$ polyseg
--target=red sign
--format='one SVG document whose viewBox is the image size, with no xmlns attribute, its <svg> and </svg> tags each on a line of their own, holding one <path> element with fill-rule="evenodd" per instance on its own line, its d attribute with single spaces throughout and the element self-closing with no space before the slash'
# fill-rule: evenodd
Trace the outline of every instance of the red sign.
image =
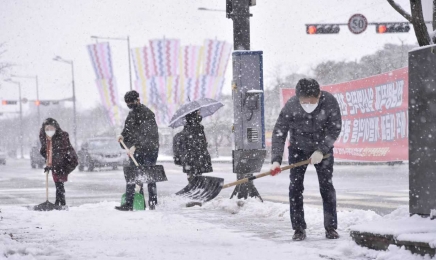
<svg viewBox="0 0 436 260">
<path fill-rule="evenodd" d="M 388 161 L 408 161 L 408 68 L 403 68 L 387 73 L 378 75 L 363 79 L 333 85 L 323 86 L 321 89 L 329 92 L 335 96 L 340 106 L 342 117 L 342 126 L 341 133 L 335 144 L 334 152 L 336 158 L 340 159 L 356 161 L 375 161 L 379 162 Z M 295 89 L 282 89 L 281 94 L 281 102 L 282 107 L 287 100 L 295 94 Z"/>
</svg>

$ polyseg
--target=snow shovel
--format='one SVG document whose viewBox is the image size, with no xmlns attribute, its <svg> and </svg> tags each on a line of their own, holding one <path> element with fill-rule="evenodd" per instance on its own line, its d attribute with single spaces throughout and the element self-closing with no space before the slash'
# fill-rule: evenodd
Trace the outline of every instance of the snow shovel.
<svg viewBox="0 0 436 260">
<path fill-rule="evenodd" d="M 137 180 L 142 182 L 143 183 L 152 183 L 166 181 L 168 180 L 165 173 L 164 169 L 162 165 L 148 166 L 139 165 L 134 157 L 135 156 L 129 156 L 137 167 L 138 167 L 140 171 L 140 175 L 139 175 Z M 122 140 L 120 140 L 120 142 L 124 148 L 124 149 L 128 151 L 129 150 Z"/>
<path fill-rule="evenodd" d="M 197 201 L 204 202 L 210 201 L 215 198 L 221 191 L 223 189 L 238 185 L 244 183 L 260 178 L 271 175 L 271 171 L 260 173 L 260 174 L 239 180 L 235 182 L 229 183 L 224 185 L 224 179 L 215 177 L 203 176 L 194 177 L 193 179 L 185 188 L 175 194 Z M 280 168 L 282 172 L 283 171 L 302 166 L 310 163 L 310 159 L 303 161 Z M 329 153 L 322 158 L 325 159 L 331 156 Z"/>
<path fill-rule="evenodd" d="M 145 210 L 145 202 L 144 195 L 140 193 L 135 190 L 133 205 L 133 210 L 137 211 L 144 210 Z M 126 195 L 125 192 L 122 196 L 121 201 L 121 205 L 124 205 L 126 202 Z M 138 187 L 137 185 L 136 187 Z"/>
<path fill-rule="evenodd" d="M 56 205 L 48 201 L 48 175 L 50 171 L 48 170 L 43 173 L 46 173 L 46 202 L 40 204 L 33 207 L 33 210 L 38 211 L 44 211 L 61 210 L 62 208 L 62 206 Z"/>
</svg>

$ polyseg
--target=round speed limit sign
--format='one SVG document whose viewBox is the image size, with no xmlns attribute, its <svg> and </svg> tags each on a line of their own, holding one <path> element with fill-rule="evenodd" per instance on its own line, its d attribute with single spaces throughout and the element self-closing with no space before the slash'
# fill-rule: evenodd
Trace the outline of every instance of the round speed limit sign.
<svg viewBox="0 0 436 260">
<path fill-rule="evenodd" d="M 357 34 L 363 33 L 366 29 L 368 25 L 368 23 L 366 17 L 360 14 L 354 14 L 349 20 L 348 25 L 349 29 L 352 33 Z"/>
</svg>

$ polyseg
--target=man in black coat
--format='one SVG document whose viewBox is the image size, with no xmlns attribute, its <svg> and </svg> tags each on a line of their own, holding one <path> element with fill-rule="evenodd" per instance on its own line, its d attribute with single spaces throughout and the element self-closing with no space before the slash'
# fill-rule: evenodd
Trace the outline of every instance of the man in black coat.
<svg viewBox="0 0 436 260">
<path fill-rule="evenodd" d="M 138 163 L 145 166 L 152 166 L 156 165 L 159 149 L 159 144 L 158 127 L 156 123 L 154 113 L 147 107 L 140 103 L 138 92 L 133 90 L 126 93 L 124 99 L 129 109 L 131 109 L 126 119 L 124 128 L 121 134 L 117 137 L 118 142 L 123 141 L 129 149 L 129 156 L 134 156 Z M 131 158 L 129 161 L 123 168 L 126 184 L 126 203 L 115 208 L 122 211 L 131 211 L 133 208 L 133 203 L 136 183 L 139 170 L 137 166 L 133 162 Z M 149 206 L 152 211 L 157 203 L 157 198 L 156 183 L 148 183 L 149 201 Z M 143 193 L 141 182 L 141 193 Z"/>
<path fill-rule="evenodd" d="M 313 79 L 301 79 L 296 85 L 296 96 L 290 98 L 281 111 L 274 128 L 272 139 L 272 163 L 271 172 L 273 176 L 280 172 L 285 141 L 289 132 L 290 136 L 289 157 L 289 164 L 295 163 L 309 159 L 316 169 L 318 177 L 323 204 L 324 218 L 324 224 L 327 239 L 335 239 L 339 237 L 337 232 L 336 195 L 332 180 L 334 158 L 333 153 L 333 145 L 341 132 L 341 115 L 338 102 L 333 95 L 325 91 L 321 91 L 318 83 Z M 292 240 L 302 240 L 306 239 L 303 203 L 303 180 L 307 165 L 291 169 L 289 193 L 290 203 L 290 211 L 292 226 L 295 232 Z M 330 157 L 323 159 L 328 153 Z"/>
</svg>

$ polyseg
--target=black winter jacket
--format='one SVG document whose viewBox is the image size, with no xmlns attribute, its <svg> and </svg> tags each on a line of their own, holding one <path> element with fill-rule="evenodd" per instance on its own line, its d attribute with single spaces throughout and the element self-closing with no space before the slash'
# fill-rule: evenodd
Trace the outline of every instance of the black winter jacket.
<svg viewBox="0 0 436 260">
<path fill-rule="evenodd" d="M 125 125 L 123 130 L 121 134 L 124 138 L 124 141 L 127 147 L 135 146 L 137 150 L 146 152 L 150 152 L 155 151 L 159 149 L 159 142 L 158 127 L 156 122 L 154 113 L 145 105 L 141 104 L 131 110 L 128 115 L 125 121 Z"/>
<path fill-rule="evenodd" d="M 204 127 L 200 124 L 192 125 L 187 124 L 182 131 L 176 134 L 173 139 L 173 144 L 174 160 L 175 164 L 183 166 L 183 172 L 186 173 L 196 175 L 200 175 L 203 173 L 211 172 L 213 171 L 210 154 L 207 149 L 207 142 L 204 131 Z"/>
<path fill-rule="evenodd" d="M 271 161 L 281 163 L 283 155 L 285 141 L 289 131 L 290 139 L 290 147 L 293 149 L 298 149 L 309 152 L 313 152 L 319 150 L 325 155 L 332 149 L 334 143 L 338 137 L 341 131 L 342 120 L 339 105 L 337 101 L 333 95 L 325 91 L 321 91 L 321 95 L 318 107 L 311 113 L 305 112 L 296 96 L 290 98 L 282 109 L 275 125 L 272 137 L 272 153 Z"/>
</svg>

